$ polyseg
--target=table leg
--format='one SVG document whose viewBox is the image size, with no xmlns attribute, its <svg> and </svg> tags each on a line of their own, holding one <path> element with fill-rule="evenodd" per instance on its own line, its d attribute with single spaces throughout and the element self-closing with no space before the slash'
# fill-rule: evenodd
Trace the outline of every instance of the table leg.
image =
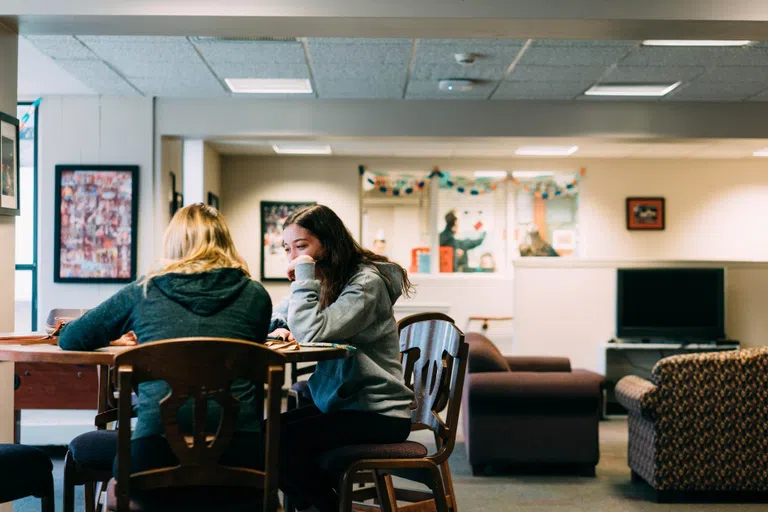
<svg viewBox="0 0 768 512">
<path fill-rule="evenodd" d="M 15 420 L 14 405 L 14 362 L 0 362 L 0 405 L 0 439 L 0 443 L 14 443 L 14 424 Z M 13 512 L 13 507 L 12 503 L 4 503 L 0 505 L 0 512 Z"/>
</svg>

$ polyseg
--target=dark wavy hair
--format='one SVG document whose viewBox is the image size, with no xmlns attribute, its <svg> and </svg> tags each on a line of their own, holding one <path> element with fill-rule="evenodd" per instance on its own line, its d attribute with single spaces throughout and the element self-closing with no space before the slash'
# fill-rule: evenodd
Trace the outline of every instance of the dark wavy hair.
<svg viewBox="0 0 768 512">
<path fill-rule="evenodd" d="M 404 268 L 390 261 L 387 257 L 376 254 L 360 246 L 334 211 L 323 205 L 312 205 L 296 211 L 286 219 L 283 228 L 295 224 L 311 232 L 321 242 L 324 254 L 321 260 L 317 261 L 316 267 L 321 277 L 320 305 L 324 308 L 335 302 L 348 282 L 355 273 L 360 264 L 393 263 L 399 267 L 403 275 L 401 293 L 407 297 L 411 296 L 413 287 Z M 386 276 L 380 273 L 384 280 L 390 282 Z"/>
</svg>

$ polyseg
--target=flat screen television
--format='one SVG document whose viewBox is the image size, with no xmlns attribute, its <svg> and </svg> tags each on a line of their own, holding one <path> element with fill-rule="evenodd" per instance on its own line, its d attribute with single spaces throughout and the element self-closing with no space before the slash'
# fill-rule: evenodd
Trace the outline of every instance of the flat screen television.
<svg viewBox="0 0 768 512">
<path fill-rule="evenodd" d="M 720 268 L 635 268 L 629 269 L 618 269 L 617 282 L 617 337 L 622 338 L 660 338 L 679 341 L 702 340 L 712 341 L 725 338 L 724 315 L 724 270 Z"/>
</svg>

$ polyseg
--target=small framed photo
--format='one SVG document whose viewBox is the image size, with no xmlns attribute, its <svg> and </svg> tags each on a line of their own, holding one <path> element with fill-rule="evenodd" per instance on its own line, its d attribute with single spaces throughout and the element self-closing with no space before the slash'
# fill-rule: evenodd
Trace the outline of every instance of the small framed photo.
<svg viewBox="0 0 768 512">
<path fill-rule="evenodd" d="M 134 165 L 56 165 L 56 172 L 54 274 L 54 282 L 93 283 L 127 283 L 136 280 L 137 224 L 139 167 Z"/>
<path fill-rule="evenodd" d="M 20 203 L 19 199 L 20 191 L 19 136 L 19 122 L 16 118 L 0 112 L 0 215 L 20 216 Z"/>
<path fill-rule="evenodd" d="M 261 281 L 289 281 L 286 272 L 289 261 L 283 247 L 283 239 L 282 235 L 284 222 L 289 215 L 304 207 L 316 204 L 315 202 L 261 202 L 260 206 L 261 218 Z"/>
<path fill-rule="evenodd" d="M 628 197 L 626 200 L 626 221 L 628 230 L 665 230 L 665 199 L 662 197 Z"/>
<path fill-rule="evenodd" d="M 208 192 L 207 203 L 207 205 L 212 207 L 218 210 L 220 209 L 219 204 L 219 197 L 211 192 Z"/>
</svg>

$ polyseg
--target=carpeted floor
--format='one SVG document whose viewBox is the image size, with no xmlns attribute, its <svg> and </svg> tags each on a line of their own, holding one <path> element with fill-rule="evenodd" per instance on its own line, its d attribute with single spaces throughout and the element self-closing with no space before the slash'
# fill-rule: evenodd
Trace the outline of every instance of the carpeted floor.
<svg viewBox="0 0 768 512">
<path fill-rule="evenodd" d="M 647 485 L 630 484 L 626 457 L 627 435 L 626 421 L 622 419 L 611 419 L 600 424 L 601 456 L 596 478 L 573 476 L 518 476 L 500 475 L 489 477 L 472 477 L 463 446 L 459 442 L 450 461 L 459 508 L 463 512 L 513 510 L 517 512 L 542 511 L 568 512 L 572 511 L 653 512 L 672 511 L 676 512 L 737 510 L 745 512 L 768 510 L 767 504 L 699 504 L 658 504 L 653 501 L 653 494 Z M 28 498 L 14 503 L 14 512 L 40 512 L 39 499 Z M 63 460 L 55 459 L 56 491 L 57 495 L 56 510 L 61 511 L 62 474 Z M 76 511 L 83 511 L 83 489 L 79 489 L 76 498 Z"/>
</svg>

